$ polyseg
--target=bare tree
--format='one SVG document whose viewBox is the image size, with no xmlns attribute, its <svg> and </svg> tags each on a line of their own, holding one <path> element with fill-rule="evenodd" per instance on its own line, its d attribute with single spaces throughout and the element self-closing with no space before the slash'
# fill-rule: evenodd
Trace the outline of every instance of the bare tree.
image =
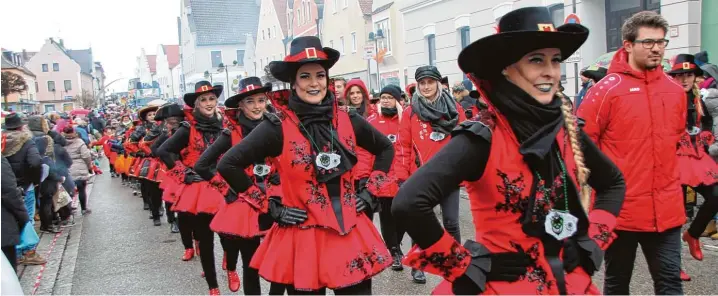
<svg viewBox="0 0 718 296">
<path fill-rule="evenodd" d="M 95 97 L 88 91 L 86 90 L 82 90 L 81 94 L 75 95 L 74 100 L 76 104 L 80 106 L 84 109 L 91 109 L 95 107 L 96 107 L 97 101 Z"/>
<path fill-rule="evenodd" d="M 17 74 L 11 72 L 3 71 L 1 75 L 2 87 L 2 95 L 6 112 L 9 108 L 7 98 L 10 94 L 23 92 L 27 90 L 27 85 L 23 77 Z"/>
</svg>

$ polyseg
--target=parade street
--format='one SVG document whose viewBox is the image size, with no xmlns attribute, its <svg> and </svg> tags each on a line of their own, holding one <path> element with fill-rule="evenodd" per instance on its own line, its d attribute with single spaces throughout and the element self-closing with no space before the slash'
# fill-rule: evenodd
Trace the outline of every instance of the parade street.
<svg viewBox="0 0 718 296">
<path fill-rule="evenodd" d="M 131 189 L 121 185 L 119 179 L 111 179 L 109 174 L 97 175 L 91 190 L 89 204 L 93 211 L 92 215 L 76 217 L 77 224 L 57 235 L 44 234 L 37 252 L 48 256 L 47 266 L 20 267 L 21 283 L 25 294 L 193 294 L 197 295 L 206 294 L 206 283 L 200 275 L 202 270 L 198 258 L 185 262 L 181 261 L 182 249 L 179 234 L 172 234 L 164 219 L 161 227 L 154 227 L 148 217 L 149 213 L 142 210 L 142 199 L 132 195 Z M 682 257 L 684 268 L 694 279 L 684 284 L 686 294 L 712 294 L 716 287 L 715 275 L 718 271 L 716 247 L 714 241 L 704 238 L 706 258 L 701 262 L 691 259 L 685 246 Z M 427 295 L 439 281 L 439 277 L 428 275 L 427 285 L 411 283 L 409 268 L 401 272 L 387 270 L 374 279 L 373 290 L 375 294 Z M 642 254 L 638 254 L 631 287 L 631 294 L 653 294 L 653 285 Z M 463 238 L 473 238 L 474 234 L 468 200 L 461 199 L 461 228 Z M 222 294 L 230 294 L 226 281 L 226 272 L 221 270 L 222 248 L 216 238 L 215 252 L 219 284 Z M 603 280 L 602 271 L 593 278 L 600 288 Z M 402 247 L 405 253 L 410 246 L 406 236 Z M 262 293 L 267 293 L 269 285 L 263 281 Z M 103 170 L 107 171 L 107 161 L 103 159 Z"/>
</svg>

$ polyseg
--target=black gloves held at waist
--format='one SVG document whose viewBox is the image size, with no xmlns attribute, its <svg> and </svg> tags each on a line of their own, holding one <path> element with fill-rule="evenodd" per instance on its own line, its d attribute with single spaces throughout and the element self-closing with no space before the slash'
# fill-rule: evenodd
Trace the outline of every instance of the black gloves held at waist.
<svg viewBox="0 0 718 296">
<path fill-rule="evenodd" d="M 305 210 L 289 207 L 284 206 L 279 198 L 275 197 L 269 197 L 269 213 L 272 218 L 281 226 L 297 225 L 302 223 L 308 218 L 307 213 Z"/>
</svg>

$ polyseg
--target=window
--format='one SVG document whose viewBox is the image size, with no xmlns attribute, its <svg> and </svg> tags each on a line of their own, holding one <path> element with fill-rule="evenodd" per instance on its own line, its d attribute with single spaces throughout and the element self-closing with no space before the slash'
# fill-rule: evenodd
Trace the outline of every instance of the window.
<svg viewBox="0 0 718 296">
<path fill-rule="evenodd" d="M 338 5 L 338 0 L 333 0 L 332 10 L 334 14 L 335 13 L 337 12 L 336 8 Z"/>
<path fill-rule="evenodd" d="M 53 63 L 53 70 L 54 72 L 58 72 L 59 70 L 59 64 L 57 63 Z"/>
<path fill-rule="evenodd" d="M 391 33 L 390 20 L 388 18 L 375 23 L 375 33 L 381 29 L 384 38 L 378 40 L 378 45 L 376 46 L 380 49 L 385 49 L 387 53 L 391 53 L 392 49 L 391 42 Z"/>
<path fill-rule="evenodd" d="M 53 92 L 55 91 L 55 82 L 53 81 L 48 81 L 47 83 L 48 91 Z"/>
<path fill-rule="evenodd" d="M 629 1 L 623 0 L 606 0 L 605 4 L 607 52 L 618 50 L 622 45 L 622 37 L 621 30 L 623 23 L 635 13 L 648 10 L 660 13 L 660 0 L 633 0 Z"/>
<path fill-rule="evenodd" d="M 428 53 L 429 61 L 429 65 L 436 66 L 436 54 L 435 35 L 433 34 L 428 36 L 427 35 Z"/>
<path fill-rule="evenodd" d="M 302 7 L 300 7 L 299 9 L 298 7 L 297 13 L 296 20 L 297 18 L 297 23 L 301 25 L 303 23 L 302 20 Z"/>
<path fill-rule="evenodd" d="M 339 50 L 342 55 L 346 54 L 345 53 L 345 47 L 344 38 L 342 35 L 340 38 L 340 48 Z"/>
<path fill-rule="evenodd" d="M 42 72 L 48 72 L 48 64 L 42 64 Z"/>
<path fill-rule="evenodd" d="M 218 67 L 221 62 L 222 64 L 222 52 L 220 51 L 211 51 L 211 59 L 212 67 Z"/>
<path fill-rule="evenodd" d="M 65 91 L 69 91 L 73 89 L 72 88 L 71 80 L 64 80 L 64 89 Z"/>
<path fill-rule="evenodd" d="M 243 50 L 238 50 L 236 51 L 237 55 L 237 61 L 239 66 L 243 66 L 244 64 L 244 59 L 245 51 Z"/>
<path fill-rule="evenodd" d="M 50 104 L 48 105 L 44 105 L 45 112 L 54 112 L 55 110 L 55 106 L 54 104 Z"/>
<path fill-rule="evenodd" d="M 304 3 L 305 7 L 304 11 L 305 13 L 305 23 L 308 23 L 311 18 L 311 14 L 310 5 L 308 1 Z"/>
<path fill-rule="evenodd" d="M 357 45 L 356 36 L 356 32 L 352 32 L 354 33 L 351 33 L 352 43 L 352 51 L 353 53 L 357 52 Z"/>
<path fill-rule="evenodd" d="M 348 7 L 348 0 L 343 0 L 343 7 L 346 8 Z"/>
<path fill-rule="evenodd" d="M 470 43 L 470 27 L 466 26 L 468 27 L 463 27 L 459 29 L 460 38 L 461 42 L 461 47 L 462 49 L 467 47 Z"/>
</svg>

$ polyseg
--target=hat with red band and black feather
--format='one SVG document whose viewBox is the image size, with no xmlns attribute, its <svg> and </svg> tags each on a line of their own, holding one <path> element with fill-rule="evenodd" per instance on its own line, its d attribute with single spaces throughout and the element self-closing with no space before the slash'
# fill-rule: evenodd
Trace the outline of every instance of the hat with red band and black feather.
<svg viewBox="0 0 718 296">
<path fill-rule="evenodd" d="M 223 85 L 217 85 L 213 86 L 210 82 L 206 81 L 200 81 L 195 84 L 195 92 L 189 93 L 184 94 L 183 99 L 186 105 L 194 107 L 195 102 L 198 97 L 203 94 L 212 92 L 218 97 L 220 96 L 223 90 Z"/>
<path fill-rule="evenodd" d="M 295 39 L 291 42 L 289 55 L 285 57 L 283 61 L 273 61 L 269 63 L 269 69 L 272 76 L 281 81 L 286 82 L 291 82 L 294 78 L 298 69 L 304 64 L 313 63 L 320 64 L 324 69 L 328 70 L 339 60 L 340 52 L 328 47 L 323 47 L 319 38 L 315 36 L 303 36 Z"/>
<path fill-rule="evenodd" d="M 263 85 L 260 78 L 252 76 L 240 80 L 238 94 L 235 95 L 227 99 L 224 104 L 228 108 L 237 108 L 240 101 L 243 99 L 256 94 L 270 92 L 272 89 L 272 84 L 268 83 Z"/>
<path fill-rule="evenodd" d="M 696 64 L 695 60 L 695 56 L 690 54 L 680 54 L 675 57 L 675 60 L 672 66 L 670 71 L 666 74 L 673 75 L 688 73 L 693 73 L 697 76 L 703 75 L 703 70 Z"/>
</svg>

